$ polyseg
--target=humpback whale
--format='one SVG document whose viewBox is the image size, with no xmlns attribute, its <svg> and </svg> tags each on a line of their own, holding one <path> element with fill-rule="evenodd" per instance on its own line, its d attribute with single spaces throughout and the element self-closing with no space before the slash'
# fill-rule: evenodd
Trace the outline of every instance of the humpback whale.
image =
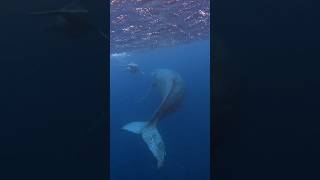
<svg viewBox="0 0 320 180">
<path fill-rule="evenodd" d="M 89 22 L 88 15 L 89 11 L 76 2 L 71 2 L 73 3 L 68 4 L 61 8 L 57 9 L 42 11 L 37 11 L 28 13 L 29 15 L 42 16 L 54 16 L 55 18 L 55 23 L 48 28 L 51 29 L 60 29 L 65 31 L 71 35 L 73 35 L 77 36 L 89 31 L 91 29 L 96 30 L 99 35 L 100 36 L 105 39 L 109 39 L 108 38 L 104 32 L 90 24 Z"/>
<path fill-rule="evenodd" d="M 122 127 L 122 129 L 138 134 L 140 134 L 150 150 L 157 161 L 157 167 L 159 168 L 163 165 L 164 159 L 166 155 L 164 143 L 160 134 L 156 126 L 159 121 L 177 109 L 183 99 L 185 90 L 185 84 L 183 80 L 180 75 L 176 72 L 168 69 L 158 69 L 152 72 L 153 82 L 153 86 L 159 88 L 162 99 L 161 103 L 153 114 L 152 118 L 148 121 L 140 122 L 132 122 Z"/>
</svg>

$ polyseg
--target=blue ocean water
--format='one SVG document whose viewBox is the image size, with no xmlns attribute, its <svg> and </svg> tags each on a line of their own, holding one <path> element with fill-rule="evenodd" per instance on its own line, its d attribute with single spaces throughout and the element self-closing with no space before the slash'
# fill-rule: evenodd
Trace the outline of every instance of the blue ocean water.
<svg viewBox="0 0 320 180">
<path fill-rule="evenodd" d="M 205 180 L 209 179 L 210 173 L 210 41 L 201 41 L 168 48 L 162 48 L 136 53 L 128 54 L 122 57 L 112 57 L 110 65 L 110 111 L 111 115 L 110 122 L 110 174 L 112 180 L 138 179 L 143 180 L 161 180 L 165 179 L 170 180 L 184 179 L 189 180 Z M 146 94 L 152 82 L 150 75 L 151 71 L 160 68 L 167 68 L 175 71 L 179 73 L 186 83 L 186 91 L 185 98 L 178 110 L 160 121 L 158 128 L 166 146 L 166 151 L 167 155 L 163 167 L 157 169 L 156 161 L 140 136 L 120 129 L 122 126 L 133 121 L 148 121 L 159 104 L 161 99 L 157 91 L 153 89 L 149 96 L 142 102 L 137 102 L 140 98 Z M 145 74 L 142 75 L 133 75 L 123 69 L 122 65 L 133 62 L 137 63 Z"/>
</svg>

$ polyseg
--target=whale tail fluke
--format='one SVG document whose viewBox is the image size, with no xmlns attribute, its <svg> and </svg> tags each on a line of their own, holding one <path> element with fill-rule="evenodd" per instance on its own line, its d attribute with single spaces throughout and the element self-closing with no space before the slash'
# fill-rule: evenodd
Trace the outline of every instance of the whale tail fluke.
<svg viewBox="0 0 320 180">
<path fill-rule="evenodd" d="M 163 141 L 159 132 L 156 127 L 157 126 L 151 125 L 150 126 L 148 122 L 133 122 L 124 126 L 122 129 L 132 132 L 136 134 L 141 134 L 143 139 L 147 145 L 149 149 L 157 160 L 157 167 L 160 168 L 163 164 L 165 155 L 166 155 L 164 142 Z"/>
<path fill-rule="evenodd" d="M 133 133 L 140 134 L 142 133 L 143 129 L 147 126 L 147 122 L 132 122 L 130 123 L 129 123 L 122 127 L 122 129 L 126 130 Z"/>
</svg>

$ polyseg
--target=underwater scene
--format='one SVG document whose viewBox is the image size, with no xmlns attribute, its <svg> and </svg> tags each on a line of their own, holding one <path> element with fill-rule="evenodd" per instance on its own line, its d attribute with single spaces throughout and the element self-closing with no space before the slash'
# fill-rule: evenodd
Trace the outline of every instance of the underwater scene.
<svg viewBox="0 0 320 180">
<path fill-rule="evenodd" d="M 13 0 L 3 3 L 1 36 L 3 44 L 1 54 L 1 80 L 2 84 L 1 95 L 1 149 L 0 158 L 3 165 L 0 175 L 0 180 L 15 179 L 107 179 L 108 148 L 107 144 L 110 139 L 110 176 L 112 180 L 143 179 L 179 179 L 206 180 L 210 177 L 210 83 L 209 0 L 133 0 L 91 1 L 85 0 L 31 1 L 25 2 Z M 107 128 L 108 94 L 107 82 L 110 80 L 110 133 Z M 111 6 L 109 19 L 107 5 Z M 110 24 L 110 37 L 107 30 Z"/>
<path fill-rule="evenodd" d="M 110 177 L 113 180 L 138 179 L 159 180 L 172 180 L 182 179 L 199 180 L 210 180 L 210 40 L 209 28 L 210 22 L 209 1 L 180 1 L 176 0 L 166 1 L 145 1 L 141 0 L 123 1 L 111 0 L 110 55 Z"/>
</svg>

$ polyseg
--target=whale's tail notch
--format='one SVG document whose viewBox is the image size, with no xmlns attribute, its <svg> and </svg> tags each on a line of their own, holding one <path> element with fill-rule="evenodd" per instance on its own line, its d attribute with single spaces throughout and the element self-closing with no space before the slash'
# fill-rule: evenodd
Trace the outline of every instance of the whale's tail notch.
<svg viewBox="0 0 320 180">
<path fill-rule="evenodd" d="M 160 134 L 155 125 L 151 125 L 147 122 L 132 122 L 130 123 L 125 125 L 122 129 L 132 132 L 136 134 L 141 134 L 143 139 L 147 145 L 149 149 L 157 160 L 157 167 L 160 168 L 163 164 L 165 155 L 166 155 L 164 142 L 163 141 Z"/>
</svg>

